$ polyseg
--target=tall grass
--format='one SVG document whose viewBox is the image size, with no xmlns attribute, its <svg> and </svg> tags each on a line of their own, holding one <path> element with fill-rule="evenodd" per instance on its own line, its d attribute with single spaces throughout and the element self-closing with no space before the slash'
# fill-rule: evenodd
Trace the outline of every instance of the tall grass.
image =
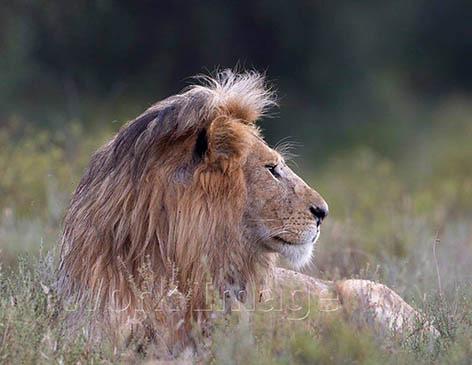
<svg viewBox="0 0 472 365">
<path fill-rule="evenodd" d="M 353 147 L 346 153 L 334 155 L 322 164 L 306 155 L 302 162 L 301 174 L 330 202 L 330 215 L 325 224 L 313 263 L 305 272 L 331 281 L 347 277 L 367 278 L 385 283 L 426 314 L 442 335 L 439 339 L 431 343 L 418 336 L 382 340 L 364 328 L 354 328 L 338 316 L 315 314 L 314 325 L 285 320 L 273 313 L 266 314 L 256 313 L 246 321 L 236 318 L 228 318 L 218 323 L 203 360 L 215 363 L 318 363 L 322 364 L 367 363 L 469 363 L 472 356 L 472 162 L 470 110 L 441 108 L 432 115 L 429 127 L 416 134 L 393 158 L 387 158 L 380 152 L 364 146 Z M 54 298 L 54 257 L 44 253 L 55 247 L 68 198 L 86 165 L 92 151 L 111 135 L 112 130 L 84 131 L 78 123 L 59 131 L 24 130 L 13 122 L 0 131 L 0 344 L 0 363 L 46 363 L 143 362 L 160 355 L 157 350 L 136 351 L 132 348 L 115 348 L 112 342 L 89 343 L 83 331 L 68 333 Z"/>
</svg>

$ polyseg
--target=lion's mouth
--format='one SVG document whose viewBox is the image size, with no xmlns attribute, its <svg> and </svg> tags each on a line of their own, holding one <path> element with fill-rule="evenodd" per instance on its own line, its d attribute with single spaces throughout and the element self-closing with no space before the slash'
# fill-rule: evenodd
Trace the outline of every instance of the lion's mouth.
<svg viewBox="0 0 472 365">
<path fill-rule="evenodd" d="M 314 236 L 310 238 L 309 241 L 297 242 L 289 241 L 285 239 L 278 235 L 274 236 L 272 236 L 272 240 L 277 242 L 280 244 L 296 246 L 299 245 L 303 245 L 309 243 L 315 243 L 317 240 L 319 236 L 319 230 L 317 230 L 316 234 L 312 235 Z"/>
<path fill-rule="evenodd" d="M 279 236 L 273 236 L 272 238 L 276 241 L 280 242 L 279 243 L 291 245 L 295 245 L 295 243 L 288 241 L 284 239 Z"/>
</svg>

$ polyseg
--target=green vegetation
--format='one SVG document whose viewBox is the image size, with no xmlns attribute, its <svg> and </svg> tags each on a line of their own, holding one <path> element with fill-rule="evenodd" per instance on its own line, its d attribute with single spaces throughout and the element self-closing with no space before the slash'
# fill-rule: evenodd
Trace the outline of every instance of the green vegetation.
<svg viewBox="0 0 472 365">
<path fill-rule="evenodd" d="M 0 16 L 0 363 L 112 363 L 143 362 L 160 353 L 158 349 L 148 349 L 147 356 L 132 349 L 117 348 L 105 341 L 99 345 L 88 343 L 82 331 L 72 334 L 53 307 L 54 254 L 66 205 L 93 151 L 112 136 L 122 122 L 137 115 L 153 102 L 176 92 L 190 82 L 188 77 L 217 68 L 240 66 L 262 70 L 281 92 L 279 117 L 261 123 L 271 144 L 289 135 L 296 143 L 296 170 L 326 198 L 331 212 L 323 227 L 314 263 L 305 272 L 324 279 L 360 277 L 384 282 L 426 314 L 442 335 L 433 344 L 415 336 L 385 341 L 364 329 L 353 328 L 336 316 L 320 316 L 312 328 L 276 317 L 256 315 L 251 324 L 219 323 L 207 360 L 216 363 L 344 364 L 469 363 L 472 356 L 472 111 L 471 102 L 472 84 L 470 18 L 471 0 L 426 0 L 306 2 L 241 1 L 225 2 L 145 2 L 108 0 L 72 2 L 4 0 Z"/>
<path fill-rule="evenodd" d="M 415 131 L 414 139 L 389 157 L 364 146 L 351 145 L 348 153 L 340 151 L 324 161 L 315 161 L 306 155 L 297 169 L 325 196 L 330 205 L 331 213 L 325 224 L 314 263 L 306 272 L 325 279 L 356 277 L 378 280 L 392 287 L 408 301 L 428 315 L 442 335 L 436 342 L 426 341 L 419 336 L 401 337 L 386 341 L 375 336 L 366 329 L 353 328 L 336 315 L 317 314 L 316 325 L 309 327 L 298 322 L 283 320 L 272 314 L 256 314 L 249 323 L 224 322 L 216 327 L 215 342 L 211 345 L 207 360 L 216 363 L 318 363 L 322 364 L 365 363 L 467 363 L 472 353 L 472 295 L 470 280 L 472 276 L 472 191 L 471 148 L 472 126 L 466 118 L 472 111 L 457 107 L 442 108 L 433 113 L 430 128 L 421 132 Z M 113 134 L 113 128 L 85 131 L 77 121 L 60 130 L 20 129 L 13 119 L 0 133 L 0 165 L 2 173 L 0 180 L 0 243 L 2 268 L 0 274 L 0 362 L 78 363 L 102 361 L 121 362 L 140 362 L 159 352 L 148 350 L 147 355 L 128 349 L 117 349 L 105 341 L 99 345 L 88 343 L 83 333 L 63 335 L 68 332 L 55 309 L 52 289 L 54 274 L 54 256 L 44 254 L 55 247 L 68 198 L 85 167 L 92 151 Z"/>
</svg>

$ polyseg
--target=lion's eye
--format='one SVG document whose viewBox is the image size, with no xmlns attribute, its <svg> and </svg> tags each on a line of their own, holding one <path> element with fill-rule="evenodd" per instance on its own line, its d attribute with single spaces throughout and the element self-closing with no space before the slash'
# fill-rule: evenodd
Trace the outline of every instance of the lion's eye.
<svg viewBox="0 0 472 365">
<path fill-rule="evenodd" d="M 281 176 L 279 172 L 278 165 L 273 165 L 269 164 L 265 166 L 274 177 L 278 178 L 282 177 Z"/>
</svg>

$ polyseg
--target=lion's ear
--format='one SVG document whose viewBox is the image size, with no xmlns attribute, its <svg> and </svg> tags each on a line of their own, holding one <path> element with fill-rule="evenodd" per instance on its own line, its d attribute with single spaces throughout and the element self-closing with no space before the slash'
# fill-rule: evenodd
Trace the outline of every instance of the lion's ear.
<svg viewBox="0 0 472 365">
<path fill-rule="evenodd" d="M 232 166 L 240 161 L 245 152 L 246 148 L 245 136 L 247 132 L 248 127 L 239 122 L 225 116 L 221 116 L 212 121 L 208 127 L 200 131 L 197 136 L 194 150 L 195 156 L 205 163 L 213 167 L 226 171 L 230 165 Z"/>
</svg>

